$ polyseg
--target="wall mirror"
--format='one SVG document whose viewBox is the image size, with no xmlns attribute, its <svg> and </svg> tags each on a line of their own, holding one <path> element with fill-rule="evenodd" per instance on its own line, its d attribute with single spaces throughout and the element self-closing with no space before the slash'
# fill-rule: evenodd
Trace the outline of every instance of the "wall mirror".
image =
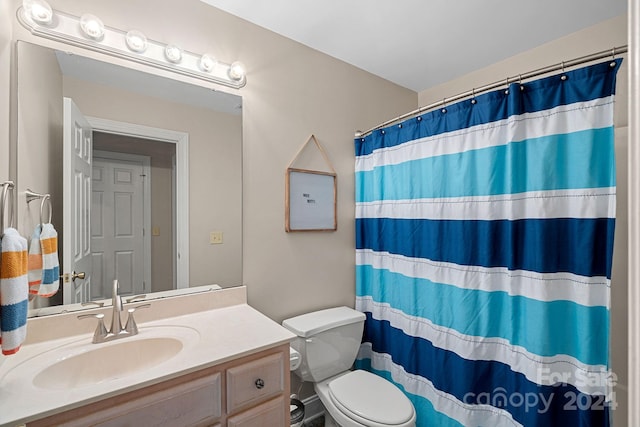
<svg viewBox="0 0 640 427">
<path fill-rule="evenodd" d="M 16 44 L 17 80 L 17 173 L 19 230 L 27 237 L 39 222 L 40 204 L 26 202 L 24 193 L 27 189 L 52 195 L 52 222 L 59 232 L 60 273 L 74 273 L 64 269 L 86 246 L 91 277 L 71 281 L 53 298 L 37 298 L 30 303 L 30 316 L 82 308 L 85 302 L 111 298 L 112 278 L 118 278 L 122 296 L 146 294 L 148 299 L 206 285 L 226 287 L 242 285 L 242 98 L 236 95 L 63 52 L 19 40 Z M 75 144 L 88 143 L 91 154 L 91 167 L 86 177 L 64 170 L 64 139 L 79 136 Z M 68 182 L 90 180 L 92 189 L 85 203 L 89 208 L 85 220 L 81 210 L 69 210 L 69 200 L 79 200 L 84 190 L 80 184 L 69 192 Z M 66 117 L 71 104 L 89 124 L 91 130 L 85 131 L 78 127 L 82 119 Z M 64 256 L 63 245 L 74 241 L 73 256 Z"/>
</svg>

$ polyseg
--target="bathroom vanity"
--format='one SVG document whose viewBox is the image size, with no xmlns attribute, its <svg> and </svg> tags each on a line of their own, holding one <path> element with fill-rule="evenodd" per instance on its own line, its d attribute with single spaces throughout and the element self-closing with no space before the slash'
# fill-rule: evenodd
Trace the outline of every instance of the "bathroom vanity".
<svg viewBox="0 0 640 427">
<path fill-rule="evenodd" d="M 131 425 L 160 426 L 289 426 L 289 343 L 294 335 L 246 304 L 246 288 L 239 287 L 190 295 L 177 296 L 151 301 L 151 307 L 136 313 L 139 335 L 99 344 L 91 344 L 94 322 L 77 320 L 77 313 L 48 316 L 45 326 L 38 318 L 29 320 L 29 340 L 16 355 L 5 359 L 0 367 L 0 426 L 80 426 L 93 425 L 108 426 Z M 108 307 L 94 311 L 108 313 Z"/>
</svg>

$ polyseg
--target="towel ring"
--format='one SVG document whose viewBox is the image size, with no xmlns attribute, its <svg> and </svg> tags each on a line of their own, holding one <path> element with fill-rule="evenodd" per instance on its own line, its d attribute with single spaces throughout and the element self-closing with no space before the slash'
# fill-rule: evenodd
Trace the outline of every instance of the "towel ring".
<svg viewBox="0 0 640 427">
<path fill-rule="evenodd" d="M 51 223 L 52 214 L 52 210 L 51 199 L 50 194 L 45 194 L 37 193 L 29 189 L 25 191 L 27 204 L 34 200 L 39 199 L 41 200 L 40 207 L 40 224 L 43 225 L 46 223 Z M 45 223 L 45 205 L 48 205 L 48 219 Z"/>
<path fill-rule="evenodd" d="M 7 181 L 2 184 L 2 193 L 0 197 L 0 236 L 4 235 L 5 223 L 4 225 L 5 212 L 5 208 L 7 205 L 7 196 L 11 193 L 10 199 L 11 201 L 11 208 L 9 211 L 9 226 L 14 228 L 14 199 L 13 195 L 14 185 L 13 181 Z"/>
<path fill-rule="evenodd" d="M 44 218 L 44 214 L 45 206 L 46 204 L 48 207 L 48 218 L 46 222 L 47 223 L 51 223 L 52 215 L 52 208 L 51 199 L 49 194 L 47 194 L 42 198 L 41 202 L 40 211 L 40 221 L 41 225 L 45 224 Z"/>
</svg>

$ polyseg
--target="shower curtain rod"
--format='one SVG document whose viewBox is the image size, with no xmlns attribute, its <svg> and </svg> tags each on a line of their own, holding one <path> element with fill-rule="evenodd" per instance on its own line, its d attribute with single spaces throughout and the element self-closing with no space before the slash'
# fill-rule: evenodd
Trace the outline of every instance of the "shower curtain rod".
<svg viewBox="0 0 640 427">
<path fill-rule="evenodd" d="M 615 54 L 622 54 L 626 53 L 628 49 L 628 45 L 621 46 L 577 58 L 541 68 L 525 73 L 488 84 L 456 95 L 406 113 L 392 119 L 384 122 L 364 132 L 358 131 L 355 132 L 355 137 L 358 138 L 366 136 L 374 131 L 400 121 L 420 114 L 426 111 L 445 106 L 449 103 L 480 94 L 503 86 L 507 86 L 512 83 L 516 82 L 520 82 L 526 79 L 530 79 L 545 74 L 575 66 L 609 57 L 615 58 Z"/>
</svg>

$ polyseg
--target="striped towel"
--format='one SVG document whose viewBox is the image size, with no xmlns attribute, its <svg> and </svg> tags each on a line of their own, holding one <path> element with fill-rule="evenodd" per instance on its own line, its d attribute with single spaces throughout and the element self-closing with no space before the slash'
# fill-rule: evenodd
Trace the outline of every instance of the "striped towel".
<svg viewBox="0 0 640 427">
<path fill-rule="evenodd" d="M 0 266 L 0 346 L 4 355 L 10 355 L 16 353 L 26 337 L 26 331 L 28 304 L 27 253 L 27 240 L 21 236 L 15 228 L 6 228 L 1 241 Z"/>
<path fill-rule="evenodd" d="M 59 268 L 57 235 L 56 231 L 51 223 L 42 224 L 42 229 L 40 237 L 42 258 L 42 282 L 39 289 L 38 295 L 42 297 L 50 297 L 56 294 L 59 288 Z"/>
<path fill-rule="evenodd" d="M 39 223 L 34 230 L 29 244 L 28 263 L 28 272 L 29 294 L 36 295 L 38 294 L 42 280 L 43 271 L 42 270 L 43 262 L 41 244 L 40 240 L 42 227 Z"/>
</svg>

